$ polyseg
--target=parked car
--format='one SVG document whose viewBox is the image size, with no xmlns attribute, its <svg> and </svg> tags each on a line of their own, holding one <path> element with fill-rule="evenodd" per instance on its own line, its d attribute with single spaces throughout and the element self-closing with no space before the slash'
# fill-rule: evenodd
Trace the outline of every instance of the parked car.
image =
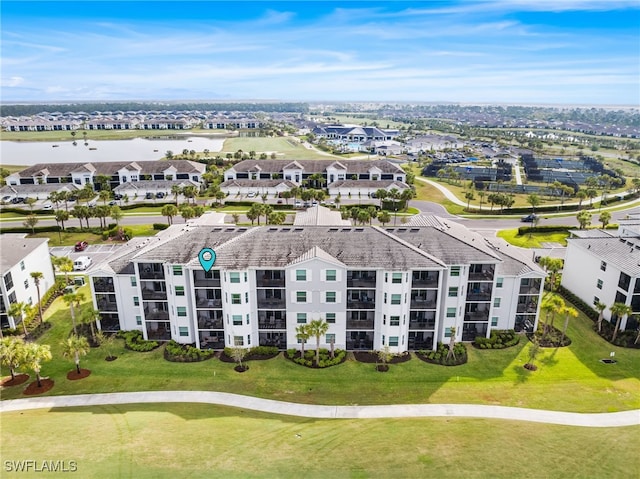
<svg viewBox="0 0 640 479">
<path fill-rule="evenodd" d="M 529 215 L 522 217 L 521 220 L 523 222 L 528 222 L 532 223 L 539 218 L 538 217 L 538 216 L 534 214 L 529 214 Z"/>
<path fill-rule="evenodd" d="M 77 251 L 83 251 L 88 247 L 88 243 L 85 241 L 81 241 L 76 243 L 74 248 L 76 252 Z"/>
<path fill-rule="evenodd" d="M 88 207 L 91 207 L 92 208 L 96 206 L 96 202 L 94 201 L 88 203 Z"/>
<path fill-rule="evenodd" d="M 113 206 L 117 204 L 118 203 L 114 200 L 111 200 L 108 204 L 111 206 Z"/>
<path fill-rule="evenodd" d="M 155 196 L 156 198 L 161 199 L 165 197 L 165 194 L 162 192 L 157 192 Z"/>
<path fill-rule="evenodd" d="M 247 198 L 252 198 L 256 197 L 256 193 L 254 192 L 250 192 L 247 194 Z"/>
<path fill-rule="evenodd" d="M 115 194 L 114 197 L 115 200 L 119 200 L 123 198 L 123 195 L 119 194 Z"/>
<path fill-rule="evenodd" d="M 51 210 L 53 207 L 54 206 L 50 203 L 46 203 L 48 204 L 43 205 L 42 209 L 45 210 Z"/>
<path fill-rule="evenodd" d="M 8 202 L 11 198 L 11 196 L 7 195 L 6 197 L 5 195 L 2 199 L 3 202 Z"/>
<path fill-rule="evenodd" d="M 146 192 L 145 199 L 153 199 L 154 196 L 153 193 L 148 192 L 147 194 Z"/>
</svg>

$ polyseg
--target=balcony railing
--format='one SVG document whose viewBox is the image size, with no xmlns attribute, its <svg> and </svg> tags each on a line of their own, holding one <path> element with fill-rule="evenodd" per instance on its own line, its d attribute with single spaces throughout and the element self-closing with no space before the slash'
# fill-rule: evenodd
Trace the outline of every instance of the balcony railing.
<svg viewBox="0 0 640 479">
<path fill-rule="evenodd" d="M 489 316 L 489 312 L 490 311 L 486 310 L 485 311 L 467 312 L 464 316 L 464 321 L 477 322 L 481 322 L 488 321 Z"/>
<path fill-rule="evenodd" d="M 286 329 L 286 319 L 267 318 L 269 319 L 259 320 L 259 329 Z"/>
<path fill-rule="evenodd" d="M 117 302 L 113 301 L 109 301 L 104 299 L 102 300 L 98 300 L 97 303 L 97 307 L 98 311 L 111 312 L 116 312 L 118 311 Z"/>
<path fill-rule="evenodd" d="M 216 320 L 214 319 L 198 317 L 198 328 L 204 330 L 224 329 L 224 321 L 221 319 Z"/>
<path fill-rule="evenodd" d="M 537 304 L 532 302 L 527 302 L 529 303 L 518 303 L 517 306 L 517 313 L 536 313 L 537 311 Z"/>
<path fill-rule="evenodd" d="M 276 297 L 266 298 L 258 296 L 257 301 L 257 305 L 259 309 L 284 309 L 286 306 L 286 300 L 283 298 L 274 298 Z"/>
<path fill-rule="evenodd" d="M 221 284 L 220 280 L 219 278 L 215 279 L 198 279 L 197 277 L 194 281 L 195 288 L 196 287 L 216 288 L 220 288 Z"/>
<path fill-rule="evenodd" d="M 435 320 L 427 320 L 423 321 L 409 321 L 409 330 L 434 330 L 435 328 Z"/>
<path fill-rule="evenodd" d="M 360 319 L 347 319 L 346 324 L 346 330 L 369 330 L 374 328 L 374 320 Z"/>
<path fill-rule="evenodd" d="M 145 319 L 148 320 L 165 320 L 165 321 L 169 319 L 169 315 L 168 311 L 157 308 L 153 308 L 149 309 L 145 308 Z"/>
<path fill-rule="evenodd" d="M 156 270 L 148 268 L 146 269 L 141 269 L 139 275 L 140 275 L 140 279 L 164 279 L 164 272 L 160 269 L 161 270 Z"/>
<path fill-rule="evenodd" d="M 373 340 L 366 339 L 356 340 L 347 339 L 346 344 L 346 350 L 365 350 L 369 351 L 373 349 Z"/>
<path fill-rule="evenodd" d="M 410 305 L 410 309 L 433 309 L 437 306 L 435 300 L 431 300 L 422 298 L 411 298 Z"/>
<path fill-rule="evenodd" d="M 167 322 L 159 323 L 155 323 L 147 323 L 147 336 L 149 340 L 167 341 L 171 339 L 170 324 Z"/>
<path fill-rule="evenodd" d="M 437 288 L 438 284 L 438 273 L 432 273 L 434 274 L 423 275 L 419 275 L 414 274 L 412 278 L 412 288 Z"/>
<path fill-rule="evenodd" d="M 143 300 L 165 300 L 167 299 L 167 295 L 166 291 L 158 290 L 146 289 L 142 289 L 142 296 Z"/>
<path fill-rule="evenodd" d="M 225 345 L 224 340 L 224 331 L 219 331 L 215 332 L 211 331 L 213 332 L 205 333 L 200 335 L 200 349 L 224 349 Z"/>
<path fill-rule="evenodd" d="M 540 287 L 532 286 L 521 286 L 519 292 L 519 294 L 524 295 L 538 295 L 540 292 Z"/>
<path fill-rule="evenodd" d="M 196 297 L 196 304 L 197 308 L 221 308 L 222 306 L 222 300 L 220 299 L 213 299 L 198 297 Z"/>
<path fill-rule="evenodd" d="M 494 272 L 493 269 L 486 269 L 488 270 L 474 271 L 469 271 L 469 280 L 478 281 L 493 281 Z"/>
<path fill-rule="evenodd" d="M 280 278 L 274 278 L 270 276 L 266 275 L 261 275 L 257 274 L 256 280 L 257 287 L 268 287 L 285 288 L 285 280 L 284 276 Z"/>
<path fill-rule="evenodd" d="M 115 292 L 114 284 L 112 278 L 106 279 L 93 279 L 94 292 Z"/>
<path fill-rule="evenodd" d="M 363 310 L 375 309 L 375 299 L 361 300 L 353 300 L 347 299 L 347 309 L 356 309 Z"/>
</svg>

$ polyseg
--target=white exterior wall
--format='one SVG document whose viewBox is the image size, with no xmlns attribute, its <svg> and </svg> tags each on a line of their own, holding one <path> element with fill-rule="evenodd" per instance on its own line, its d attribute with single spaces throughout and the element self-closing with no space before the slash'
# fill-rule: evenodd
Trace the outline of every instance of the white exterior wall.
<svg viewBox="0 0 640 479">
<path fill-rule="evenodd" d="M 408 271 L 378 271 L 377 277 L 376 308 L 379 312 L 376 316 L 373 350 L 380 350 L 387 345 L 392 353 L 406 352 L 408 343 L 408 325 L 410 309 L 411 276 Z M 393 273 L 402 273 L 401 283 L 393 283 Z M 391 316 L 399 316 L 399 326 L 390 326 Z M 390 337 L 398 337 L 398 346 L 389 346 Z M 393 295 L 400 295 L 400 304 L 391 304 Z"/>
<path fill-rule="evenodd" d="M 250 348 L 258 345 L 256 302 L 255 297 L 255 287 L 252 294 L 249 282 L 249 278 L 250 274 L 248 270 L 234 270 L 232 271 L 222 271 L 221 278 L 222 301 L 224 314 L 224 320 L 225 338 L 227 346 L 234 346 L 234 337 L 238 336 L 243 338 L 242 348 Z M 231 273 L 239 273 L 240 283 L 231 283 Z M 240 294 L 240 304 L 232 304 L 232 294 Z M 241 324 L 237 325 L 233 325 L 233 315 L 242 316 Z M 251 344 L 248 344 L 249 335 L 251 335 Z M 249 317 L 249 322 L 247 325 L 247 314 Z M 252 332 L 255 324 L 255 333 Z"/>
<path fill-rule="evenodd" d="M 192 276 L 191 272 L 187 267 L 183 267 L 182 275 L 173 275 L 173 265 L 165 266 L 165 281 L 171 326 L 171 336 L 174 341 L 184 344 L 195 343 L 197 334 L 197 321 L 195 321 L 196 325 L 194 327 L 194 318 L 196 318 L 195 301 L 191 301 L 191 295 L 194 290 L 190 280 Z M 184 296 L 176 296 L 176 286 L 183 286 L 185 292 Z M 186 307 L 186 317 L 177 315 L 177 307 Z M 188 336 L 180 336 L 180 327 L 184 327 L 188 328 Z"/>
<path fill-rule="evenodd" d="M 441 290 L 439 291 L 440 303 L 440 308 L 437 312 L 437 316 L 440 318 L 439 325 L 436 331 L 436 337 L 433 342 L 449 343 L 450 337 L 445 337 L 446 329 L 456 327 L 456 341 L 460 341 L 462 337 L 462 328 L 464 320 L 464 313 L 466 290 L 469 269 L 468 265 L 458 265 L 460 268 L 460 276 L 451 276 L 449 269 L 442 272 Z M 449 297 L 448 294 L 449 287 L 458 287 L 458 297 Z M 455 317 L 451 318 L 447 318 L 447 308 L 456 308 Z"/>
</svg>

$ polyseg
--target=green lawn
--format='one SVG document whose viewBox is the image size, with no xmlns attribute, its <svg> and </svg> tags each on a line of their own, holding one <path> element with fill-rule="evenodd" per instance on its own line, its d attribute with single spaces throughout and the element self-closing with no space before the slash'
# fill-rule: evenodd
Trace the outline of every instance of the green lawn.
<svg viewBox="0 0 640 479">
<path fill-rule="evenodd" d="M 177 477 L 202 478 L 220 477 L 229 478 L 423 478 L 427 477 L 466 478 L 637 478 L 640 471 L 640 456 L 637 452 L 638 427 L 593 429 L 495 420 L 433 418 L 342 420 L 323 420 L 271 415 L 231 408 L 197 404 L 140 404 L 27 411 L 2 414 L 3 468 L 8 460 L 76 460 L 79 478 L 173 478 Z"/>
<path fill-rule="evenodd" d="M 569 232 L 553 232 L 543 233 L 537 232 L 529 234 L 519 235 L 518 233 L 518 229 L 510 229 L 508 230 L 501 230 L 497 232 L 497 236 L 514 245 L 525 248 L 538 248 L 543 247 L 542 243 L 556 243 L 560 246 L 566 246 L 567 242 L 566 240 L 569 235 Z"/>
<path fill-rule="evenodd" d="M 101 239 L 101 235 L 95 234 L 88 231 L 77 231 L 71 232 L 65 231 L 60 233 L 56 232 L 40 232 L 33 235 L 28 235 L 29 238 L 50 238 L 49 246 L 69 246 L 74 245 L 80 241 L 86 241 L 90 244 L 98 244 L 108 242 Z M 132 230 L 134 236 L 153 236 L 158 232 L 153 229 L 153 225 L 146 224 L 140 225 L 124 225 L 125 228 Z M 161 223 L 164 221 L 157 221 Z"/>
<path fill-rule="evenodd" d="M 214 359 L 198 363 L 170 363 L 164 360 L 162 348 L 146 353 L 127 352 L 119 339 L 115 353 L 119 358 L 113 362 L 104 361 L 105 351 L 94 349 L 82 361 L 82 366 L 94 371 L 90 377 L 80 381 L 67 381 L 65 377 L 73 364 L 61 357 L 60 341 L 71 331 L 68 309 L 57 299 L 49 317 L 54 327 L 41 338 L 41 342 L 52 346 L 54 359 L 43 367 L 43 375 L 50 376 L 56 383 L 50 395 L 147 390 L 206 390 L 228 392 L 303 403 L 326 404 L 461 403 L 493 404 L 583 412 L 605 412 L 640 408 L 640 351 L 613 347 L 596 335 L 591 329 L 591 322 L 582 315 L 570 324 L 568 334 L 574 341 L 571 347 L 544 351 L 539 360 L 540 370 L 531 373 L 522 367 L 526 361 L 529 344 L 525 339 L 516 347 L 501 351 L 469 349 L 469 363 L 456 367 L 443 367 L 425 363 L 414 357 L 408 362 L 392 366 L 390 371 L 383 375 L 376 372 L 374 366 L 350 360 L 338 366 L 322 370 L 309 370 L 280 357 L 266 361 L 252 361 L 249 373 L 239 374 L 233 371 L 233 365 Z M 21 387 L 3 389 L 2 398 L 7 399 L 22 397 Z M 615 351 L 618 364 L 604 365 L 599 359 L 609 357 L 609 351 Z"/>
<path fill-rule="evenodd" d="M 329 156 L 321 154 L 312 149 L 305 148 L 296 137 L 237 137 L 225 139 L 223 150 L 219 154 L 224 157 L 227 153 L 234 153 L 240 150 L 247 152 L 254 151 L 257 153 L 256 158 L 263 152 L 269 155 L 273 152 L 277 154 L 277 159 L 323 159 L 340 158 L 332 155 Z"/>
</svg>

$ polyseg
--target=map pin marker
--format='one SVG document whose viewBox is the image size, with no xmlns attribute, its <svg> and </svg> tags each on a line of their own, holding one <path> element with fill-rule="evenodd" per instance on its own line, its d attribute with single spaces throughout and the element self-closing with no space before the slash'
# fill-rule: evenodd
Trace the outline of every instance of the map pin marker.
<svg viewBox="0 0 640 479">
<path fill-rule="evenodd" d="M 213 249 L 209 248 L 203 248 L 200 252 L 198 256 L 201 265 L 205 272 L 209 272 L 213 266 L 215 262 L 216 258 L 216 254 Z"/>
</svg>

